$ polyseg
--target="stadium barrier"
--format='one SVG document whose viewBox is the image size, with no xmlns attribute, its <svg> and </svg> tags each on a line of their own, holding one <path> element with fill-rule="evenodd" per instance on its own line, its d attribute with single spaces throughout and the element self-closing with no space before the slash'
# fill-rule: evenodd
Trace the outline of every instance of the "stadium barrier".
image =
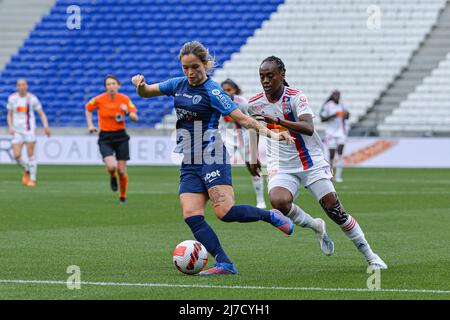
<svg viewBox="0 0 450 320">
<path fill-rule="evenodd" d="M 450 138 L 362 138 L 350 137 L 344 151 L 344 158 L 346 166 L 361 167 L 437 168 L 450 168 Z M 39 164 L 68 164 L 85 165 L 102 164 L 101 157 L 98 150 L 97 140 L 96 136 L 85 136 L 61 135 L 48 138 L 44 136 L 37 136 L 36 154 Z M 130 142 L 130 165 L 179 165 L 182 159 L 180 155 L 172 152 L 175 146 L 175 138 L 167 136 L 132 136 Z M 11 136 L 0 135 L 0 164 L 14 163 L 11 148 Z M 260 161 L 265 164 L 264 145 L 264 139 L 261 139 L 260 148 Z M 231 163 L 243 164 L 242 158 L 237 154 L 231 157 Z M 26 160 L 26 152 L 23 153 Z"/>
</svg>

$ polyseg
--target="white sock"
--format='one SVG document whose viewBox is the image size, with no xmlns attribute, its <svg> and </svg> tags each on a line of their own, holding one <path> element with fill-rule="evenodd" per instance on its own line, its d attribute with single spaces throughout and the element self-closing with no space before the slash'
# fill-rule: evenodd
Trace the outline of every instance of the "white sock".
<svg viewBox="0 0 450 320">
<path fill-rule="evenodd" d="M 342 156 L 340 155 L 336 155 L 336 157 L 334 161 L 334 165 L 336 173 L 335 177 L 337 178 L 335 179 L 341 179 L 342 177 L 342 173 L 344 165 L 344 161 Z"/>
<path fill-rule="evenodd" d="M 17 164 L 25 171 L 28 171 L 28 165 L 21 157 L 20 159 L 16 159 Z"/>
<path fill-rule="evenodd" d="M 254 176 L 252 179 L 253 188 L 254 188 L 257 199 L 257 203 L 260 203 L 265 202 L 264 193 L 264 179 L 263 177 Z"/>
<path fill-rule="evenodd" d="M 30 179 L 34 181 L 36 181 L 37 173 L 37 162 L 35 157 L 31 157 L 29 160 L 28 169 L 30 173 Z"/>
<path fill-rule="evenodd" d="M 292 206 L 290 211 L 287 215 L 293 222 L 295 224 L 302 227 L 309 228 L 310 228 L 316 231 L 318 226 L 317 223 L 314 218 L 313 218 L 307 213 L 298 206 L 292 202 Z"/>
<path fill-rule="evenodd" d="M 364 254 L 367 260 L 373 258 L 374 254 L 370 246 L 365 238 L 364 234 L 357 221 L 353 217 L 349 215 L 348 220 L 344 224 L 340 225 L 341 229 L 354 244 L 359 251 Z"/>
</svg>

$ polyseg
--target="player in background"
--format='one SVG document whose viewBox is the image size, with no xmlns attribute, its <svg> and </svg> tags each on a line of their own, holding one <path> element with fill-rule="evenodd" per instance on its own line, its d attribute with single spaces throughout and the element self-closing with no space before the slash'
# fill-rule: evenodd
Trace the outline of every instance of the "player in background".
<svg viewBox="0 0 450 320">
<path fill-rule="evenodd" d="M 113 192 L 117 192 L 118 188 L 116 171 L 119 175 L 120 197 L 120 203 L 127 203 L 127 189 L 128 183 L 127 162 L 130 158 L 129 153 L 129 140 L 130 138 L 125 129 L 125 118 L 128 117 L 134 122 L 138 121 L 137 110 L 129 97 L 119 92 L 120 86 L 120 81 L 115 75 L 107 75 L 104 81 L 104 85 L 106 92 L 95 97 L 86 104 L 85 109 L 87 123 L 89 132 L 94 134 L 97 130 L 93 123 L 92 112 L 97 110 L 98 114 L 98 125 L 100 129 L 98 142 L 101 154 L 107 170 L 110 176 L 110 186 Z"/>
<path fill-rule="evenodd" d="M 229 115 L 242 126 L 255 129 L 259 133 L 276 140 L 287 140 L 283 143 L 292 143 L 293 139 L 286 134 L 279 134 L 267 129 L 252 118 L 242 113 L 220 86 L 209 77 L 208 73 L 214 66 L 214 60 L 209 54 L 207 49 L 198 41 L 192 41 L 184 44 L 180 51 L 179 58 L 185 76 L 150 85 L 146 83 L 143 75 L 133 76 L 132 81 L 141 97 L 148 98 L 165 95 L 174 97 L 174 105 L 177 116 L 177 146 L 184 156 L 181 166 L 180 175 L 179 197 L 184 219 L 197 241 L 203 244 L 216 261 L 215 266 L 200 273 L 200 275 L 232 275 L 237 273 L 236 268 L 223 249 L 216 234 L 205 220 L 204 215 L 207 202 L 211 200 L 214 213 L 221 220 L 225 222 L 239 222 L 243 223 L 261 221 L 269 223 L 284 233 L 290 235 L 293 230 L 293 223 L 276 209 L 268 211 L 247 205 L 235 205 L 232 183 L 231 168 L 227 152 L 218 129 L 219 120 L 221 115 Z"/>
<path fill-rule="evenodd" d="M 7 104 L 7 120 L 9 132 L 13 137 L 12 142 L 13 155 L 17 163 L 23 170 L 22 183 L 31 187 L 35 187 L 37 182 L 37 161 L 35 155 L 35 150 L 36 138 L 35 131 L 36 127 L 35 112 L 37 112 L 43 125 L 45 134 L 49 137 L 50 131 L 46 115 L 37 97 L 28 91 L 28 85 L 26 79 L 17 79 L 17 92 L 10 95 Z M 22 158 L 22 148 L 25 143 L 29 162 L 25 162 Z"/>
<path fill-rule="evenodd" d="M 321 121 L 326 123 L 325 137 L 324 141 L 329 151 L 329 161 L 335 169 L 335 182 L 343 182 L 342 173 L 344 165 L 343 152 L 348 133 L 348 128 L 347 121 L 351 115 L 348 110 L 340 101 L 341 94 L 338 90 L 334 90 L 323 106 L 320 112 Z M 335 154 L 337 149 L 337 155 Z"/>
<path fill-rule="evenodd" d="M 332 176 L 331 169 L 324 156 L 321 140 L 314 128 L 313 121 L 314 115 L 304 94 L 299 90 L 289 87 L 285 79 L 286 69 L 281 59 L 272 56 L 265 59 L 260 66 L 259 72 L 263 91 L 249 100 L 249 114 L 269 124 L 276 124 L 284 127 L 295 140 L 295 145 L 280 144 L 275 141 L 268 141 L 266 150 L 268 161 L 269 182 L 268 183 L 269 195 L 272 205 L 290 218 L 299 226 L 310 228 L 320 235 L 326 230 L 322 219 L 314 219 L 293 202 L 299 194 L 299 190 L 301 185 L 308 189 L 320 204 L 326 213 L 342 230 L 364 256 L 371 267 L 385 270 L 387 266 L 381 258 L 373 252 L 361 228 L 357 222 L 344 208 L 339 199 L 331 180 Z M 326 254 L 332 254 L 334 247 L 326 236 L 321 243 L 322 251 Z"/>
<path fill-rule="evenodd" d="M 253 173 L 250 168 L 250 157 L 248 152 L 249 136 L 247 130 L 238 123 L 234 121 L 232 117 L 228 116 L 221 117 L 220 127 L 225 141 L 224 141 L 229 152 L 232 150 L 234 155 L 238 152 L 244 161 L 252 176 L 252 183 L 255 191 L 258 208 L 265 209 L 266 205 L 264 197 L 264 178 L 257 173 Z M 222 89 L 228 94 L 233 101 L 244 114 L 248 114 L 247 109 L 247 100 L 241 96 L 241 89 L 232 79 L 227 79 L 221 83 Z"/>
</svg>

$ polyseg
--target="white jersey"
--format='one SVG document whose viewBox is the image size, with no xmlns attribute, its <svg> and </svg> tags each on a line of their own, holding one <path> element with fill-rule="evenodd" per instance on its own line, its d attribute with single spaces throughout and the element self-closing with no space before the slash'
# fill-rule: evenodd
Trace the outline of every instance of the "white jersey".
<svg viewBox="0 0 450 320">
<path fill-rule="evenodd" d="M 295 144 L 288 144 L 284 141 L 277 141 L 267 138 L 266 141 L 267 165 L 269 175 L 273 175 L 279 173 L 290 173 L 301 172 L 327 166 L 329 165 L 324 156 L 323 147 L 320 137 L 316 132 L 311 136 L 298 133 L 278 125 L 270 124 L 266 126 L 271 130 L 288 131 L 291 136 L 295 138 Z M 293 121 L 298 121 L 299 116 L 306 114 L 314 115 L 310 107 L 306 96 L 300 91 L 286 86 L 279 101 L 275 103 L 270 103 L 263 92 L 250 99 L 248 103 L 248 111 L 250 115 L 259 114 L 266 114 L 276 118 L 279 117 L 286 120 Z"/>
<path fill-rule="evenodd" d="M 240 111 L 244 113 L 244 114 L 248 114 L 248 104 L 247 99 L 241 96 L 237 95 L 235 95 L 233 101 L 238 107 Z"/>
<path fill-rule="evenodd" d="M 243 158 L 244 161 L 249 161 L 248 156 L 248 133 L 247 129 L 241 126 L 236 122 L 229 116 L 221 117 L 220 124 L 220 128 L 222 135 L 223 139 L 226 144 L 228 152 L 232 153 L 234 148 L 237 148 Z M 248 106 L 247 99 L 239 95 L 235 95 L 233 101 L 241 112 L 247 115 L 248 113 Z"/>
<path fill-rule="evenodd" d="M 340 103 L 338 104 L 330 100 L 323 106 L 320 112 L 320 116 L 327 117 L 337 114 L 337 116 L 325 122 L 326 129 L 325 130 L 325 134 L 327 138 L 339 138 L 346 137 L 348 133 L 348 129 L 347 120 L 342 117 L 344 111 L 348 111 L 344 105 Z"/>
<path fill-rule="evenodd" d="M 38 111 L 42 109 L 40 102 L 36 96 L 31 93 L 27 93 L 26 97 L 21 97 L 18 93 L 14 93 L 9 96 L 7 104 L 7 110 L 12 112 L 12 121 L 13 129 L 17 132 L 23 133 L 24 132 L 34 132 L 36 127 L 35 115 L 35 111 Z"/>
</svg>

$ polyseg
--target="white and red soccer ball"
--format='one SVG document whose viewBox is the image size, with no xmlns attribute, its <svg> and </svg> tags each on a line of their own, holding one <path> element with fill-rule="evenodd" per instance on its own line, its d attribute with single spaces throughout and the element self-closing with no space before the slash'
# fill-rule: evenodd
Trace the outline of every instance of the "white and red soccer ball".
<svg viewBox="0 0 450 320">
<path fill-rule="evenodd" d="M 175 266 L 180 272 L 191 275 L 199 273 L 206 265 L 208 261 L 208 253 L 206 249 L 200 242 L 191 240 L 186 240 L 177 245 L 173 253 L 173 262 Z"/>
</svg>

